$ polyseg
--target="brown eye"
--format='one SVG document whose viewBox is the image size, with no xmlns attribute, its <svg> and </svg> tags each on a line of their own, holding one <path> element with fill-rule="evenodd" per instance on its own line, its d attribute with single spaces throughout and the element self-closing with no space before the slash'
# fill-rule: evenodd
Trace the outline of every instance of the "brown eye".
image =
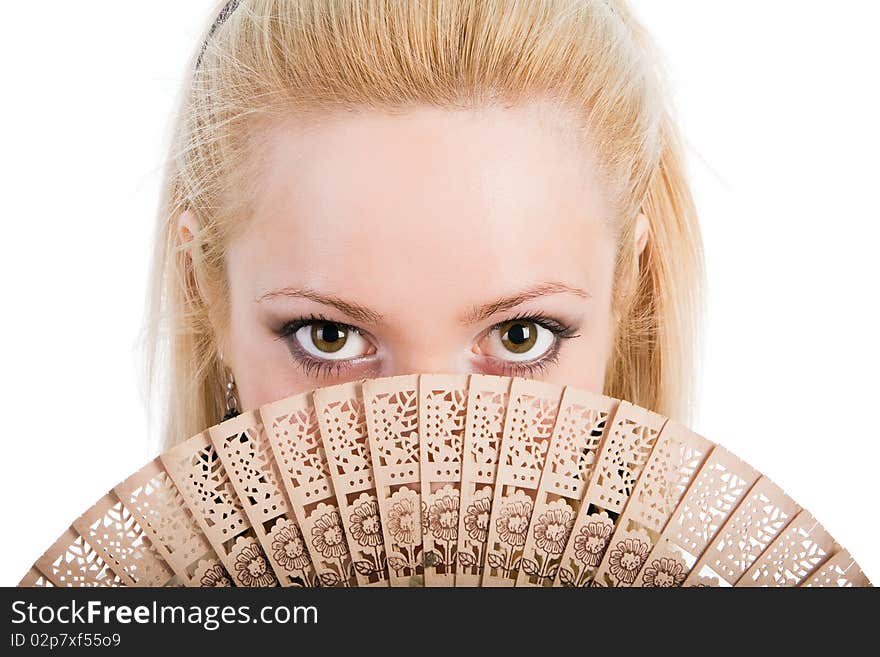
<svg viewBox="0 0 880 657">
<path fill-rule="evenodd" d="M 515 320 L 501 325 L 498 329 L 502 345 L 510 352 L 516 354 L 522 354 L 528 352 L 536 344 L 538 336 L 538 328 L 536 323 L 524 320 Z"/>
<path fill-rule="evenodd" d="M 322 320 L 314 320 L 300 326 L 295 332 L 293 338 L 297 344 L 297 349 L 311 357 L 321 360 L 336 361 L 356 359 L 368 356 L 375 352 L 369 341 L 357 327 L 337 322 Z"/>
<path fill-rule="evenodd" d="M 311 339 L 314 346 L 320 351 L 326 353 L 333 353 L 339 351 L 346 343 L 348 336 L 348 331 L 346 327 L 332 322 L 324 322 L 311 324 Z"/>
<path fill-rule="evenodd" d="M 562 338 L 566 337 L 569 330 L 563 326 L 558 329 L 549 328 L 542 322 L 525 317 L 521 317 L 496 324 L 485 334 L 476 347 L 476 351 L 497 360 L 520 363 L 535 362 L 551 353 Z"/>
</svg>

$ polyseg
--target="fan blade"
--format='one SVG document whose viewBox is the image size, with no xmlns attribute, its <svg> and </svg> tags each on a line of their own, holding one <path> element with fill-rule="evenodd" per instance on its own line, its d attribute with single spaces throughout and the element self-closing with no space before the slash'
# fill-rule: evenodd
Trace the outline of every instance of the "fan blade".
<svg viewBox="0 0 880 657">
<path fill-rule="evenodd" d="M 259 412 L 268 435 L 278 469 L 304 537 L 320 584 L 326 587 L 352 587 L 358 585 L 341 519 L 326 457 L 311 393 L 304 393 L 259 407 Z"/>
<path fill-rule="evenodd" d="M 699 471 L 649 555 L 642 560 L 640 570 L 633 582 L 635 586 L 644 586 L 650 582 L 653 571 L 646 573 L 645 564 L 666 564 L 678 574 L 689 575 L 693 566 L 715 537 L 723 524 L 760 477 L 760 473 L 720 446 L 716 446 Z M 641 546 L 625 542 L 615 547 L 615 554 L 611 555 L 609 569 L 614 577 L 621 579 L 620 575 L 627 572 L 623 563 L 632 549 Z"/>
<path fill-rule="evenodd" d="M 735 583 L 736 587 L 789 587 L 801 585 L 829 559 L 834 552 L 836 546 L 832 537 L 806 510 L 802 510 L 778 537 L 771 544 L 744 575 Z"/>
<path fill-rule="evenodd" d="M 102 558 L 117 574 L 126 586 L 174 586 L 180 583 L 174 572 L 160 555 L 129 509 L 112 493 L 108 493 L 72 523 L 73 529 L 98 551 Z"/>
<path fill-rule="evenodd" d="M 483 573 L 482 586 L 515 586 L 522 561 L 523 551 L 542 469 L 543 469 L 563 390 L 561 386 L 516 377 L 512 381 L 499 458 Z"/>
<path fill-rule="evenodd" d="M 339 509 L 359 586 L 389 586 L 389 579 L 377 495 L 369 449 L 365 415 L 359 381 L 322 388 L 314 391 L 313 399 Z"/>
<path fill-rule="evenodd" d="M 161 460 L 173 482 L 177 486 L 194 517 L 236 585 L 247 587 L 278 586 L 278 581 L 234 490 L 228 475 L 206 430 L 169 450 L 160 456 Z"/>
<path fill-rule="evenodd" d="M 125 585 L 123 580 L 105 563 L 96 550 L 71 528 L 68 528 L 36 562 L 35 566 L 55 587 L 116 587 Z"/>
<path fill-rule="evenodd" d="M 552 586 L 565 549 L 608 426 L 618 406 L 618 400 L 570 387 L 565 388 L 535 501 L 535 506 L 523 553 L 523 564 L 516 581 L 517 586 Z"/>
<path fill-rule="evenodd" d="M 655 443 L 666 421 L 666 417 L 622 401 L 617 408 L 587 485 L 573 528 L 554 582 L 558 586 L 586 586 L 591 583 L 606 549 L 617 520 L 628 500 L 652 452 Z M 580 548 L 584 536 L 589 536 L 586 551 Z"/>
<path fill-rule="evenodd" d="M 424 586 L 424 572 L 421 517 L 420 454 L 418 375 L 404 375 L 364 381 L 362 388 L 363 401 L 376 494 L 381 521 L 390 586 Z"/>
<path fill-rule="evenodd" d="M 609 541 L 609 545 L 626 545 L 627 540 L 644 542 L 651 550 L 656 545 L 661 533 L 699 470 L 714 447 L 714 443 L 669 419 L 661 430 L 651 454 Z M 670 562 L 657 562 L 654 567 L 660 575 L 651 579 L 647 584 L 653 586 L 681 586 L 686 575 Z M 609 568 L 610 551 L 606 550 L 593 579 L 593 586 L 633 586 L 628 577 L 621 578 L 613 576 Z M 589 533 L 579 534 L 579 544 L 576 548 L 576 553 L 584 554 L 590 545 Z"/>
<path fill-rule="evenodd" d="M 425 566 L 425 586 L 455 586 L 458 561 L 457 547 L 459 535 L 463 445 L 466 424 L 468 375 L 424 374 L 419 378 L 421 493 L 425 522 L 423 537 L 425 553 L 435 555 Z"/>
<path fill-rule="evenodd" d="M 213 548 L 194 520 L 180 493 L 157 458 L 152 461 L 114 487 L 114 492 L 131 513 L 150 540 L 153 546 L 173 571 L 181 583 L 187 586 L 214 586 L 229 585 L 232 581 Z"/>
<path fill-rule="evenodd" d="M 511 382 L 510 378 L 491 375 L 472 374 L 468 383 L 466 422 L 462 459 L 460 514 L 456 552 L 458 559 L 455 581 L 457 587 L 477 587 L 481 585 L 499 454 L 504 428 Z"/>
<path fill-rule="evenodd" d="M 693 567 L 683 586 L 699 585 L 733 586 L 800 510 L 799 506 L 775 484 L 766 477 L 762 476 L 743 499 Z"/>
<path fill-rule="evenodd" d="M 284 586 L 316 587 L 316 575 L 294 513 L 289 508 L 288 501 L 280 483 L 280 475 L 276 467 L 270 443 L 257 413 L 244 412 L 209 429 L 209 436 L 229 476 L 231 483 L 280 584 Z"/>
<path fill-rule="evenodd" d="M 812 576 L 800 586 L 807 587 L 870 587 L 871 583 L 847 550 L 842 549 L 829 560 Z"/>
</svg>

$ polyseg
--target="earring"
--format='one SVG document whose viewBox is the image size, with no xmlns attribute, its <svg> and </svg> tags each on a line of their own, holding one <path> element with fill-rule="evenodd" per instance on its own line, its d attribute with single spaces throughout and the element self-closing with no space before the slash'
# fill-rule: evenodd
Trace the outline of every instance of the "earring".
<svg viewBox="0 0 880 657">
<path fill-rule="evenodd" d="M 232 373 L 229 368 L 224 367 L 227 376 L 227 380 L 225 388 L 225 401 L 226 411 L 223 418 L 223 422 L 240 414 L 239 406 L 237 398 L 235 381 Z M 222 353 L 219 353 L 221 362 L 223 362 Z"/>
</svg>

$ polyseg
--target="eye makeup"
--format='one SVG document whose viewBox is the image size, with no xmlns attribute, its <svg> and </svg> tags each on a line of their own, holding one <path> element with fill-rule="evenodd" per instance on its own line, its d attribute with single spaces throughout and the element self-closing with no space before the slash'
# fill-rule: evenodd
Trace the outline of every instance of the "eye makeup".
<svg viewBox="0 0 880 657">
<path fill-rule="evenodd" d="M 284 340 L 293 360 L 307 376 L 329 379 L 341 376 L 356 367 L 368 365 L 374 370 L 376 345 L 372 336 L 356 326 L 328 319 L 320 314 L 311 314 L 286 321 L 272 332 L 277 335 L 276 340 Z M 517 376 L 532 377 L 545 372 L 549 367 L 558 362 L 561 345 L 564 340 L 579 337 L 578 327 L 572 326 L 543 312 L 531 312 L 511 316 L 495 323 L 478 337 L 477 344 L 495 331 L 518 322 L 539 326 L 552 333 L 552 343 L 541 355 L 531 360 L 513 360 L 491 355 L 476 353 L 477 363 L 481 372 Z M 317 357 L 305 349 L 297 335 L 301 328 L 320 323 L 333 324 L 348 333 L 356 334 L 372 347 L 372 353 L 346 359 Z"/>
<path fill-rule="evenodd" d="M 298 331 L 303 327 L 321 323 L 332 324 L 342 328 L 349 333 L 354 333 L 364 338 L 365 342 L 372 345 L 373 341 L 367 334 L 358 327 L 341 322 L 330 320 L 320 314 L 312 314 L 286 321 L 280 328 L 272 330 L 277 336 L 274 340 L 283 340 L 286 344 L 295 363 L 301 367 L 305 375 L 317 378 L 331 379 L 342 375 L 357 365 L 361 365 L 372 360 L 372 354 L 347 359 L 321 358 L 309 353 L 303 346 L 297 336 Z"/>
</svg>

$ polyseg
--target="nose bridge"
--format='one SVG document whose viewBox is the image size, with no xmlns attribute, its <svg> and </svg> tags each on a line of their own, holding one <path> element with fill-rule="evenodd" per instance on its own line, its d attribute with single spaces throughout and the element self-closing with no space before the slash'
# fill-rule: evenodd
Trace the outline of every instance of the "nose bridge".
<svg viewBox="0 0 880 657">
<path fill-rule="evenodd" d="M 469 354 L 473 338 L 471 331 L 462 328 L 455 319 L 461 311 L 461 303 L 457 295 L 435 278 L 420 281 L 417 288 L 412 284 L 413 276 L 405 286 L 400 279 L 395 281 L 396 288 L 386 289 L 390 302 L 383 306 L 390 325 L 380 336 L 385 348 L 382 371 L 389 376 L 418 373 L 466 373 L 471 365 Z"/>
<path fill-rule="evenodd" d="M 409 339 L 395 346 L 394 352 L 388 360 L 389 376 L 394 375 L 418 373 L 467 373 L 470 368 L 469 360 L 463 350 L 464 345 L 458 344 L 453 341 L 427 338 L 422 340 L 414 339 Z"/>
<path fill-rule="evenodd" d="M 390 364 L 389 376 L 418 373 L 436 373 L 441 374 L 450 373 L 465 373 L 469 371 L 469 365 L 460 355 L 451 353 L 447 350 L 440 352 L 429 347 L 418 353 L 410 353 L 402 354 L 394 358 Z"/>
</svg>

